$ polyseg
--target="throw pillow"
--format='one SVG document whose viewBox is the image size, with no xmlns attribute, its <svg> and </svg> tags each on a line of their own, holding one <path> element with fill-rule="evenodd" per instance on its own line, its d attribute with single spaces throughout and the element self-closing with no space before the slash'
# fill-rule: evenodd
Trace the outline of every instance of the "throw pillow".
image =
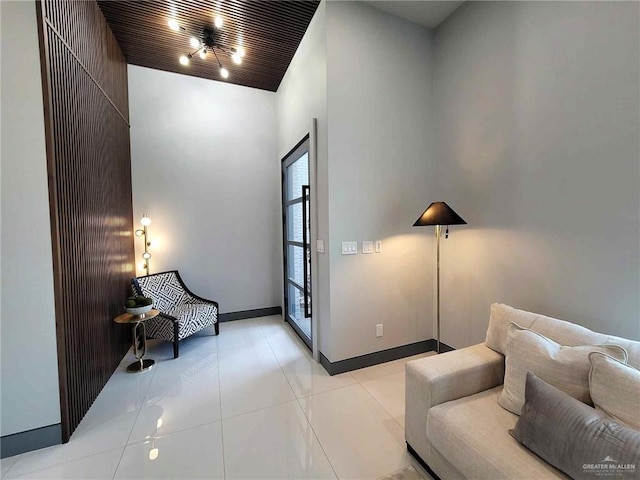
<svg viewBox="0 0 640 480">
<path fill-rule="evenodd" d="M 538 378 L 529 372 L 526 379 L 526 400 L 520 417 L 514 428 L 508 432 L 518 441 L 550 464 L 562 471 L 574 479 L 592 479 L 602 476 L 620 478 L 637 478 L 640 473 L 640 433 L 603 416 L 593 408 L 573 398 Z"/>
<path fill-rule="evenodd" d="M 609 356 L 598 352 L 594 352 L 589 355 L 591 366 L 589 379 L 590 395 L 595 405 L 596 409 L 618 421 L 640 431 L 640 371 Z"/>
<path fill-rule="evenodd" d="M 590 345 L 570 347 L 562 346 L 538 333 L 511 323 L 508 328 L 505 364 L 505 372 L 504 387 L 498 401 L 501 407 L 519 416 L 524 400 L 526 375 L 529 371 L 534 373 L 545 381 L 584 403 L 591 404 L 591 399 L 589 393 L 589 354 L 594 351 L 606 353 L 624 362 L 628 359 L 626 352 L 622 347 L 614 345 L 606 345 L 596 346 Z"/>
</svg>

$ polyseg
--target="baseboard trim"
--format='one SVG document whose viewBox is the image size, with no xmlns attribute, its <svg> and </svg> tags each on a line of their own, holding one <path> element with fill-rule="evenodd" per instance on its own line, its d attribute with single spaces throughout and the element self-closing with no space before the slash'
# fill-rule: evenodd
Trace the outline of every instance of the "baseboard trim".
<svg viewBox="0 0 640 480">
<path fill-rule="evenodd" d="M 223 313 L 220 314 L 218 320 L 221 322 L 231 321 L 245 319 L 257 317 L 275 315 L 282 315 L 282 309 L 279 305 L 274 307 L 271 307 L 249 310 L 233 312 Z"/>
<path fill-rule="evenodd" d="M 408 442 L 406 442 L 407 450 L 414 458 L 427 472 L 434 480 L 440 480 L 440 478 L 430 467 L 420 456 L 411 446 Z M 442 342 L 441 345 L 442 347 Z"/>
<path fill-rule="evenodd" d="M 334 375 L 399 359 L 431 351 L 436 351 L 437 347 L 437 343 L 435 339 L 431 339 L 422 341 L 372 353 L 339 361 L 335 362 L 330 362 L 320 351 L 320 362 L 325 369 L 330 375 Z M 441 354 L 455 349 L 441 342 Z"/>
<path fill-rule="evenodd" d="M 61 423 L 51 425 L 0 437 L 0 458 L 4 458 L 43 448 L 62 443 L 62 438 Z"/>
</svg>

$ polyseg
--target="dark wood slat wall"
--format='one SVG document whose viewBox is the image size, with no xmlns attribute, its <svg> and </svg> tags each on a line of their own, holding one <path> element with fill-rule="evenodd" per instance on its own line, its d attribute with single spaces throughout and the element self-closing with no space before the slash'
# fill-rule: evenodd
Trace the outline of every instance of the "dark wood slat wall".
<svg viewBox="0 0 640 480">
<path fill-rule="evenodd" d="M 54 263 L 54 284 L 56 299 L 56 318 L 63 441 L 66 443 L 128 349 L 130 332 L 111 321 L 121 312 L 123 300 L 130 292 L 130 279 L 134 274 L 133 220 L 128 111 L 127 66 L 119 47 L 95 1 L 37 0 L 44 91 L 45 117 Z"/>
</svg>

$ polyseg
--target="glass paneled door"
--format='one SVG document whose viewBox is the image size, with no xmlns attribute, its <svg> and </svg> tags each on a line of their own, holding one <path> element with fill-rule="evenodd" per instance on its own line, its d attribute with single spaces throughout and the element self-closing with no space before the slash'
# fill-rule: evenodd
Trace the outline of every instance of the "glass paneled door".
<svg viewBox="0 0 640 480">
<path fill-rule="evenodd" d="M 283 241 L 285 318 L 308 346 L 312 349 L 311 270 L 310 230 L 309 141 L 308 135 L 282 160 L 283 228 Z"/>
</svg>

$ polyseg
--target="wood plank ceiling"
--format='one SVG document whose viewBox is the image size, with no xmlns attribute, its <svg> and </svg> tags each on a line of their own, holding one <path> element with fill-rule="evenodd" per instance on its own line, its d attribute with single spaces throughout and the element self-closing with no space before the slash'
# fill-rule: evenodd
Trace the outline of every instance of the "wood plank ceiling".
<svg viewBox="0 0 640 480">
<path fill-rule="evenodd" d="M 276 91 L 307 28 L 320 1 L 219 0 L 215 1 L 195 0 L 103 0 L 98 3 L 129 64 L 136 65 L 272 91 Z M 246 52 L 241 65 L 234 64 L 229 56 L 216 50 L 221 63 L 229 72 L 229 78 L 222 79 L 216 58 L 210 52 L 204 60 L 195 55 L 188 66 L 180 65 L 179 57 L 195 50 L 189 43 L 191 35 L 200 39 L 204 28 L 213 29 L 216 16 L 222 17 L 223 25 L 217 32 L 219 42 L 229 50 L 241 46 Z M 175 19 L 184 30 L 179 32 L 171 30 L 168 25 L 169 19 Z"/>
</svg>

